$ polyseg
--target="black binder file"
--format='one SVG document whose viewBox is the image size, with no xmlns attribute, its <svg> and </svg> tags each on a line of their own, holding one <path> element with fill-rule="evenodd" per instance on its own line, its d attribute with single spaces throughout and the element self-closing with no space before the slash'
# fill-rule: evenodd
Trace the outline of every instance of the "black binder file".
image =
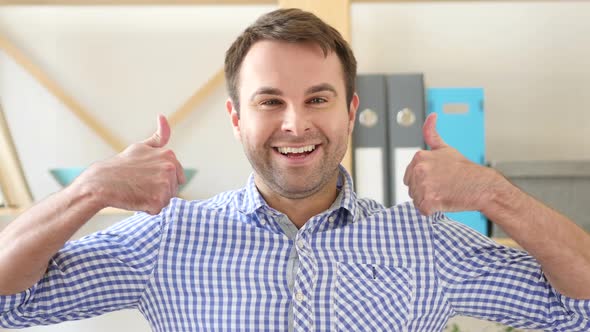
<svg viewBox="0 0 590 332">
<path fill-rule="evenodd" d="M 407 187 L 403 182 L 403 176 L 408 165 L 417 151 L 425 148 L 422 132 L 422 128 L 425 118 L 425 94 L 422 74 L 395 74 L 387 77 L 387 84 L 389 139 L 389 159 L 390 175 L 389 179 L 390 199 L 390 206 L 411 200 Z"/>
<path fill-rule="evenodd" d="M 357 91 L 360 101 L 353 133 L 353 162 L 355 186 L 358 197 L 371 198 L 387 206 L 390 204 L 388 182 L 389 175 L 387 139 L 387 107 L 385 79 L 384 75 L 358 75 L 357 80 Z"/>
<path fill-rule="evenodd" d="M 357 80 L 357 92 L 360 98 L 360 103 L 353 134 L 353 148 L 355 188 L 359 197 L 365 197 L 374 199 L 386 206 L 390 206 L 409 200 L 407 188 L 403 183 L 403 177 L 406 168 L 416 151 L 425 148 L 421 130 L 425 117 L 423 74 L 393 74 L 391 75 L 358 75 Z"/>
</svg>

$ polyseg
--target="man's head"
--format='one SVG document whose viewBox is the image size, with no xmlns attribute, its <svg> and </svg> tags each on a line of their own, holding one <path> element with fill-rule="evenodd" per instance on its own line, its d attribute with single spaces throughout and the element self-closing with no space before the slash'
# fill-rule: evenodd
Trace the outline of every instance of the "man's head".
<svg viewBox="0 0 590 332">
<path fill-rule="evenodd" d="M 322 50 L 325 56 L 330 52 L 334 52 L 338 57 L 342 65 L 343 78 L 345 82 L 347 105 L 351 102 L 355 90 L 356 68 L 356 60 L 350 47 L 338 31 L 311 13 L 292 8 L 275 10 L 262 16 L 238 37 L 226 52 L 225 63 L 224 67 L 227 87 L 229 95 L 233 102 L 236 111 L 240 111 L 240 93 L 239 89 L 241 65 L 246 55 L 255 43 L 262 40 L 270 40 L 297 43 L 310 43 L 317 44 Z"/>
<path fill-rule="evenodd" d="M 226 65 L 227 80 L 231 95 L 226 104 L 236 138 L 242 143 L 245 153 L 254 169 L 256 186 L 265 195 L 273 195 L 280 198 L 299 199 L 313 198 L 328 191 L 335 192 L 339 165 L 347 149 L 348 138 L 351 134 L 358 105 L 358 98 L 354 91 L 355 60 L 350 49 L 337 32 L 312 14 L 291 9 L 276 11 L 265 15 L 243 33 L 227 52 Z"/>
</svg>

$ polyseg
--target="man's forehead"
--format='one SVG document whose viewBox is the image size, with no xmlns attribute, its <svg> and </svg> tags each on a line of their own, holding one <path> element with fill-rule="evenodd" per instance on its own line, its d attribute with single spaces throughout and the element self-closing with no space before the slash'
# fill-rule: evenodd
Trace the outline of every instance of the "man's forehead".
<svg viewBox="0 0 590 332">
<path fill-rule="evenodd" d="M 304 49 L 312 52 L 325 58 L 334 52 L 330 50 L 324 51 L 319 43 L 311 41 L 298 41 L 296 42 L 280 40 L 262 39 L 253 43 L 250 48 L 246 54 L 246 58 L 250 53 L 263 52 L 268 52 L 284 50 L 289 49 Z"/>
<path fill-rule="evenodd" d="M 255 43 L 248 52 L 242 64 L 239 75 L 239 91 L 246 87 L 246 97 L 250 97 L 253 92 L 265 90 L 270 91 L 274 89 L 284 92 L 295 90 L 299 93 L 308 93 L 312 90 L 331 90 L 335 93 L 344 86 L 344 79 L 341 61 L 335 53 L 329 52 L 326 56 L 318 44 L 307 42 L 298 43 L 281 41 L 263 40 Z"/>
</svg>

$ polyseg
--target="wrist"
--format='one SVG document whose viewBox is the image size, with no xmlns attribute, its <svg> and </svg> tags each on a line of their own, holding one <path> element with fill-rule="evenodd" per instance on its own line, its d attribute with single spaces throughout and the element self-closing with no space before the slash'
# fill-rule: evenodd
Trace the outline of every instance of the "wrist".
<svg viewBox="0 0 590 332">
<path fill-rule="evenodd" d="M 496 170 L 490 169 L 490 170 L 494 175 L 488 191 L 488 196 L 485 200 L 480 211 L 491 220 L 497 223 L 502 220 L 511 220 L 507 216 L 513 215 L 521 209 L 523 196 L 521 191 L 506 178 Z"/>
<path fill-rule="evenodd" d="M 72 184 L 65 189 L 70 197 L 72 197 L 72 201 L 81 203 L 88 208 L 97 212 L 109 206 L 105 199 L 107 196 L 103 187 L 99 182 L 91 180 L 85 180 L 85 176 L 81 176 L 72 183 Z"/>
</svg>

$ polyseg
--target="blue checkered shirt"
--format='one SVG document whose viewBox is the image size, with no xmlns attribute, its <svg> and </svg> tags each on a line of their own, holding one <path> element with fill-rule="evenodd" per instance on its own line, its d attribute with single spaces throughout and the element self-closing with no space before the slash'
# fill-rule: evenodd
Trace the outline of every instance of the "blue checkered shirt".
<svg viewBox="0 0 590 332">
<path fill-rule="evenodd" d="M 22 327 L 87 318 L 115 310 L 136 308 L 145 316 L 154 331 L 441 331 L 450 317 L 459 314 L 500 322 L 511 326 L 559 331 L 590 331 L 590 301 L 569 299 L 551 287 L 535 259 L 522 251 L 501 246 L 439 213 L 431 217 L 423 216 L 409 203 L 387 208 L 371 200 L 356 198 L 349 175 L 342 169 L 340 192 L 332 207 L 311 219 L 298 231 L 285 215 L 268 206 L 257 190 L 252 176 L 245 188 L 221 194 L 209 200 L 191 201 L 176 199 L 159 215 L 137 214 L 105 230 L 66 244 L 51 261 L 44 277 L 33 287 L 17 295 L 0 297 L 0 327 Z"/>
</svg>

